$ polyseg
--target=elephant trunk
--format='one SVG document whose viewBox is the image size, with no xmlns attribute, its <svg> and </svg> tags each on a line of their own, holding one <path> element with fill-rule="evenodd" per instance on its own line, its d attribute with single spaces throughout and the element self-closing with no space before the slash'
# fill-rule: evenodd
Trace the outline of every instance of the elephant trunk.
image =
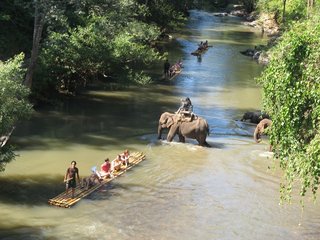
<svg viewBox="0 0 320 240">
<path fill-rule="evenodd" d="M 254 137 L 255 142 L 259 143 L 260 141 L 261 143 L 261 136 L 264 132 L 264 130 L 270 126 L 271 126 L 272 122 L 272 121 L 268 119 L 264 119 L 260 121 L 257 126 L 254 132 L 253 139 Z"/>
<path fill-rule="evenodd" d="M 260 143 L 261 141 L 261 136 L 260 129 L 257 127 L 254 132 L 253 136 L 256 143 Z"/>
<path fill-rule="evenodd" d="M 159 124 L 158 129 L 158 139 L 161 139 L 162 132 L 162 128 L 161 124 Z"/>
</svg>

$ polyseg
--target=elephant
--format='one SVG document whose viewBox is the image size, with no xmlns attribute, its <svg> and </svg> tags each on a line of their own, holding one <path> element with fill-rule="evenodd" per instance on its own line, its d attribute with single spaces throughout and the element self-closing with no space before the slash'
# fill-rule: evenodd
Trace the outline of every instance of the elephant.
<svg viewBox="0 0 320 240">
<path fill-rule="evenodd" d="M 256 111 L 254 112 L 248 112 L 244 113 L 244 114 L 241 120 L 242 121 L 250 120 L 251 124 L 252 123 L 258 124 L 262 119 L 270 119 L 270 116 L 267 114 L 260 111 Z"/>
<path fill-rule="evenodd" d="M 254 132 L 253 137 L 256 143 L 262 142 L 261 141 L 261 136 L 264 132 L 264 130 L 272 125 L 272 121 L 269 119 L 264 119 L 262 120 L 261 120 L 259 124 L 256 127 Z"/>
<path fill-rule="evenodd" d="M 176 134 L 178 134 L 180 142 L 185 142 L 185 138 L 189 138 L 196 139 L 200 146 L 210 147 L 210 145 L 206 142 L 206 138 L 209 134 L 209 126 L 206 120 L 200 117 L 196 116 L 192 121 L 184 119 L 180 114 L 171 113 L 167 112 L 163 112 L 159 118 L 158 133 L 158 139 L 161 139 L 162 130 L 166 128 L 170 130 L 169 131 L 167 137 L 167 141 L 170 142 L 172 141 Z"/>
</svg>

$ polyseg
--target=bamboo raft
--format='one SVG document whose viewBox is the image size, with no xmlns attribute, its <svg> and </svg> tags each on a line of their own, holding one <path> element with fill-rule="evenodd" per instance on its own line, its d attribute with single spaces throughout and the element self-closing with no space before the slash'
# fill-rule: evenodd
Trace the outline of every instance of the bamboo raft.
<svg viewBox="0 0 320 240">
<path fill-rule="evenodd" d="M 182 72 L 182 69 L 181 69 L 177 71 L 168 79 L 171 80 L 172 80 Z"/>
<path fill-rule="evenodd" d="M 70 208 L 82 199 L 86 197 L 92 193 L 96 191 L 104 185 L 108 183 L 125 173 L 125 172 L 141 162 L 142 161 L 146 159 L 146 155 L 141 152 L 133 152 L 135 153 L 131 153 L 129 159 L 129 163 L 127 167 L 122 166 L 120 170 L 113 173 L 113 177 L 111 178 L 104 179 L 101 183 L 96 184 L 87 190 L 85 188 L 81 188 L 80 183 L 75 189 L 74 198 L 70 198 L 71 192 L 66 196 L 65 192 L 62 193 L 55 197 L 48 200 L 48 203 L 51 205 L 66 208 Z"/>
<path fill-rule="evenodd" d="M 198 48 L 196 51 L 195 51 L 191 53 L 191 55 L 198 56 L 198 57 L 202 55 L 203 54 L 208 50 L 209 46 L 208 46 L 204 48 L 199 50 Z"/>
</svg>

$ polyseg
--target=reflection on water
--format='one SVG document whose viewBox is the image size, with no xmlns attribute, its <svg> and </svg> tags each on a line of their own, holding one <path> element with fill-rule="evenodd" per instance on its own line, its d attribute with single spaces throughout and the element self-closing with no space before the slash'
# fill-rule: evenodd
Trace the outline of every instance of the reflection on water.
<svg viewBox="0 0 320 240">
<path fill-rule="evenodd" d="M 254 126 L 238 121 L 246 110 L 261 109 L 261 92 L 254 79 L 263 68 L 238 52 L 264 42 L 259 33 L 240 24 L 240 19 L 233 17 L 215 17 L 210 12 L 192 11 L 190 21 L 185 31 L 166 47 L 170 50 L 170 63 L 182 57 L 184 64 L 183 72 L 173 81 L 144 88 L 133 88 L 111 92 L 99 91 L 88 92 L 75 101 L 71 100 L 65 105 L 38 112 L 31 121 L 19 127 L 13 140 L 18 146 L 20 156 L 7 166 L 6 172 L 0 174 L 0 239 L 7 239 L 289 239 L 318 239 L 320 219 L 317 214 L 319 205 L 313 205 L 307 197 L 303 215 L 296 195 L 292 205 L 279 206 L 279 185 L 281 171 L 272 168 L 275 164 L 267 150 L 268 146 L 266 137 L 261 144 L 255 144 L 252 138 Z M 89 175 L 91 166 L 99 166 L 106 157 L 113 158 L 127 147 L 131 152 L 144 151 L 148 158 L 122 176 L 85 199 L 71 209 L 59 209 L 47 205 L 47 200 L 64 190 L 63 175 L 72 160 L 77 161 L 81 176 Z M 163 111 L 175 111 L 180 105 L 180 97 L 189 96 L 193 103 L 195 113 L 206 118 L 211 126 L 208 142 L 213 148 L 203 148 L 195 145 L 195 141 L 188 139 L 186 144 L 156 140 L 158 118 Z M 190 54 L 202 40 L 208 40 L 211 46 L 200 60 Z"/>
</svg>

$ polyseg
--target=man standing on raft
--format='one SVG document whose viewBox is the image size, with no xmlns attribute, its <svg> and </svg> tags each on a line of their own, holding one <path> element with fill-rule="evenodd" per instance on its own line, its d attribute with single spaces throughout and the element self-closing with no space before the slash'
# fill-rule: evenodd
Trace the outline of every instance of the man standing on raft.
<svg viewBox="0 0 320 240">
<path fill-rule="evenodd" d="M 80 183 L 79 172 L 78 168 L 76 166 L 76 161 L 72 161 L 71 164 L 71 165 L 67 170 L 64 178 L 64 182 L 66 182 L 66 194 L 67 196 L 69 192 L 69 188 L 73 189 L 72 190 L 72 194 L 71 198 L 74 198 L 74 194 L 76 186 L 76 177 L 79 184 Z"/>
</svg>

